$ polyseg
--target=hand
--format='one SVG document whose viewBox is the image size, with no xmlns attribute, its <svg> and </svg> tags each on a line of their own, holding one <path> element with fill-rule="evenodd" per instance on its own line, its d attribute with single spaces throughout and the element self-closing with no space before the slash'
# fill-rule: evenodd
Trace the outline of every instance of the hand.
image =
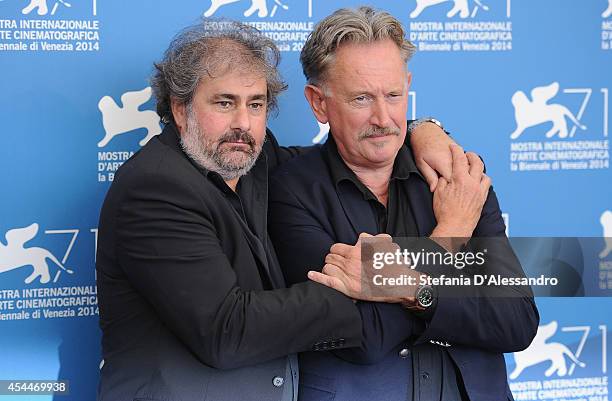
<svg viewBox="0 0 612 401">
<path fill-rule="evenodd" d="M 401 249 L 393 242 L 389 235 L 381 234 L 374 237 L 368 234 L 362 233 L 355 245 L 339 244 L 334 244 L 326 258 L 322 272 L 309 271 L 308 278 L 334 289 L 354 299 L 377 302 L 400 303 L 411 306 L 415 301 L 415 294 L 420 278 L 420 273 L 410 268 L 410 264 L 399 264 L 395 263 L 385 264 L 383 269 L 373 269 L 373 262 L 375 253 L 389 253 L 394 254 Z M 388 278 L 400 277 L 403 275 L 413 277 L 414 282 L 410 286 L 404 283 L 396 284 L 387 282 L 381 285 L 381 277 Z M 374 280 L 375 275 L 380 276 L 378 281 Z"/>
<path fill-rule="evenodd" d="M 450 181 L 441 177 L 434 193 L 433 204 L 434 213 L 438 223 L 430 237 L 453 237 L 470 238 L 480 218 L 483 206 L 486 200 L 491 183 L 490 178 L 483 173 L 484 165 L 478 156 L 471 152 L 464 154 L 463 150 L 458 145 L 450 145 L 452 157 L 452 175 Z"/>
<path fill-rule="evenodd" d="M 450 181 L 452 172 L 452 157 L 448 147 L 456 142 L 443 130 L 435 124 L 430 122 L 425 122 L 416 127 L 410 134 L 410 142 L 415 158 L 416 165 L 419 170 L 426 180 L 430 187 L 430 191 L 434 193 L 439 181 L 438 174 Z"/>
</svg>

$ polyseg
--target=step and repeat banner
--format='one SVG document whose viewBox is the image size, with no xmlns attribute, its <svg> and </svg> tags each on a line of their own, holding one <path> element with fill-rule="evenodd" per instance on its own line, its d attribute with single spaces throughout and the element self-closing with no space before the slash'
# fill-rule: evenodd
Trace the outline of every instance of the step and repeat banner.
<svg viewBox="0 0 612 401">
<path fill-rule="evenodd" d="M 188 0 L 177 2 L 154 0 L 0 0 L 0 110 L 3 118 L 0 130 L 1 193 L 0 200 L 0 380 L 68 380 L 68 395 L 38 396 L 36 400 L 94 400 L 101 361 L 94 265 L 99 208 L 119 166 L 161 130 L 149 82 L 154 60 L 159 60 L 175 32 L 200 18 L 227 17 L 247 21 L 277 41 L 283 55 L 281 70 L 290 87 L 280 100 L 280 113 L 268 123 L 282 144 L 306 145 L 325 141 L 328 128 L 316 122 L 303 96 L 304 80 L 299 63 L 300 50 L 315 23 L 338 8 L 362 4 L 354 0 Z M 409 67 L 413 73 L 408 118 L 433 116 L 442 121 L 461 145 L 482 155 L 495 185 L 510 237 L 593 237 L 598 254 L 582 267 L 594 281 L 589 284 L 604 292 L 612 288 L 612 240 L 612 197 L 612 177 L 609 154 L 610 92 L 612 85 L 612 0 L 373 0 L 368 3 L 391 12 L 403 22 L 418 50 Z M 507 355 L 509 383 L 517 400 L 607 400 L 609 390 L 608 341 L 612 323 L 612 301 L 609 297 L 539 298 L 541 325 L 532 345 L 525 351 Z M 24 400 L 23 396 L 0 395 L 0 399 Z"/>
</svg>

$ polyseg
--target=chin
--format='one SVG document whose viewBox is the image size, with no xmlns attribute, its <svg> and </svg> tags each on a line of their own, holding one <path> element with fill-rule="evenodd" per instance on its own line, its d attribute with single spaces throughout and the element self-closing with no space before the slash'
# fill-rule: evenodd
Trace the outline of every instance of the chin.
<svg viewBox="0 0 612 401">
<path fill-rule="evenodd" d="M 381 146 L 370 147 L 367 152 L 367 159 L 373 162 L 377 163 L 381 163 L 390 161 L 394 161 L 395 158 L 400 148 L 394 143 L 387 143 Z"/>
<path fill-rule="evenodd" d="M 380 164 L 393 163 L 395 158 L 395 154 L 369 154 L 371 155 L 367 155 L 367 160 L 374 164 Z"/>
<path fill-rule="evenodd" d="M 225 159 L 228 163 L 239 165 L 245 164 L 250 160 L 252 156 L 249 154 L 245 152 L 239 151 L 233 151 L 232 153 L 227 155 Z"/>
</svg>

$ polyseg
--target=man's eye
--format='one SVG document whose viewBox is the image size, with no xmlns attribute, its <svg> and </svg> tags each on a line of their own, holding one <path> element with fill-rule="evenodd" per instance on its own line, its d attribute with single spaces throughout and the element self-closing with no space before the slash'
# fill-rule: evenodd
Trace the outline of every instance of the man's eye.
<svg viewBox="0 0 612 401">
<path fill-rule="evenodd" d="M 262 103 L 252 103 L 250 106 L 251 108 L 256 110 L 260 109 L 264 107 L 264 104 Z"/>
<path fill-rule="evenodd" d="M 392 100 L 397 100 L 402 98 L 402 94 L 395 93 L 391 93 L 387 95 L 387 97 L 388 99 L 394 101 Z"/>
<path fill-rule="evenodd" d="M 231 102 L 227 101 L 219 101 L 215 103 L 222 108 L 229 108 L 231 106 Z"/>
<path fill-rule="evenodd" d="M 365 104 L 369 102 L 370 100 L 369 96 L 365 95 L 360 95 L 362 96 L 358 96 L 353 99 L 353 102 L 357 104 Z"/>
</svg>

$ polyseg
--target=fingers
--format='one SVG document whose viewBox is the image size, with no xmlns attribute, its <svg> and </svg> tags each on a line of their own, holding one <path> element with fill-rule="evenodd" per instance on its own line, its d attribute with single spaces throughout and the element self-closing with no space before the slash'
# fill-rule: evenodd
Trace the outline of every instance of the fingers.
<svg viewBox="0 0 612 401">
<path fill-rule="evenodd" d="M 331 253 L 330 253 L 326 256 L 325 261 L 325 263 L 328 264 L 336 265 L 336 266 L 340 267 L 344 266 L 346 259 L 345 257 L 337 254 Z"/>
<path fill-rule="evenodd" d="M 352 250 L 353 250 L 354 246 L 346 244 L 340 243 L 335 243 L 330 249 L 330 253 L 339 255 L 344 257 L 347 258 L 350 256 Z"/>
<path fill-rule="evenodd" d="M 359 234 L 359 236 L 357 242 L 356 242 L 353 250 L 358 250 L 356 251 L 361 252 L 361 248 L 363 239 L 370 238 L 374 237 L 370 234 L 363 232 Z"/>
<path fill-rule="evenodd" d="M 482 175 L 481 184 L 485 183 L 487 187 L 487 189 L 491 186 L 492 182 L 491 178 L 488 175 L 484 174 Z"/>
<path fill-rule="evenodd" d="M 452 151 L 447 153 L 444 158 L 437 163 L 435 169 L 439 175 L 449 180 L 451 179 L 453 170 L 453 164 Z"/>
<path fill-rule="evenodd" d="M 483 204 L 486 199 L 492 182 L 490 177 L 485 174 L 483 174 L 482 179 L 480 182 L 480 189 L 483 196 Z"/>
<path fill-rule="evenodd" d="M 371 244 L 389 243 L 392 242 L 392 237 L 388 234 L 383 233 L 373 236 L 367 233 L 361 233 L 353 249 L 353 250 L 361 253 L 362 245 L 366 239 L 366 243 Z"/>
<path fill-rule="evenodd" d="M 357 242 L 354 246 L 346 244 L 341 243 L 337 243 L 333 245 L 330 249 L 329 253 L 326 257 L 326 261 L 328 260 L 327 258 L 331 255 L 335 255 L 339 258 L 330 259 L 338 263 L 342 263 L 344 259 L 349 259 L 361 256 L 361 244 L 363 239 L 374 238 L 377 240 L 374 242 L 378 244 L 383 243 L 392 243 L 392 237 L 387 234 L 380 234 L 373 236 L 367 233 L 361 233 Z"/>
<path fill-rule="evenodd" d="M 446 187 L 447 187 L 449 183 L 445 178 L 441 177 L 440 177 L 437 188 L 437 191 L 444 191 Z"/>
<path fill-rule="evenodd" d="M 315 271 L 308 271 L 308 278 L 311 280 L 331 288 L 340 291 L 343 289 L 342 282 L 338 278 L 334 277 Z"/>
<path fill-rule="evenodd" d="M 484 164 L 477 154 L 473 152 L 467 152 L 466 155 L 469 165 L 469 172 L 470 176 L 477 180 L 479 182 L 481 181 L 484 170 Z"/>
<path fill-rule="evenodd" d="M 457 178 L 467 174 L 469 166 L 467 157 L 464 153 L 463 149 L 459 146 L 451 143 L 450 147 L 452 156 L 452 177 Z"/>
<path fill-rule="evenodd" d="M 424 161 L 417 161 L 417 166 L 419 170 L 425 179 L 429 186 L 430 192 L 434 192 L 438 182 L 438 175 L 434 169 L 426 162 Z M 452 167 L 448 170 L 452 171 Z"/>
</svg>

